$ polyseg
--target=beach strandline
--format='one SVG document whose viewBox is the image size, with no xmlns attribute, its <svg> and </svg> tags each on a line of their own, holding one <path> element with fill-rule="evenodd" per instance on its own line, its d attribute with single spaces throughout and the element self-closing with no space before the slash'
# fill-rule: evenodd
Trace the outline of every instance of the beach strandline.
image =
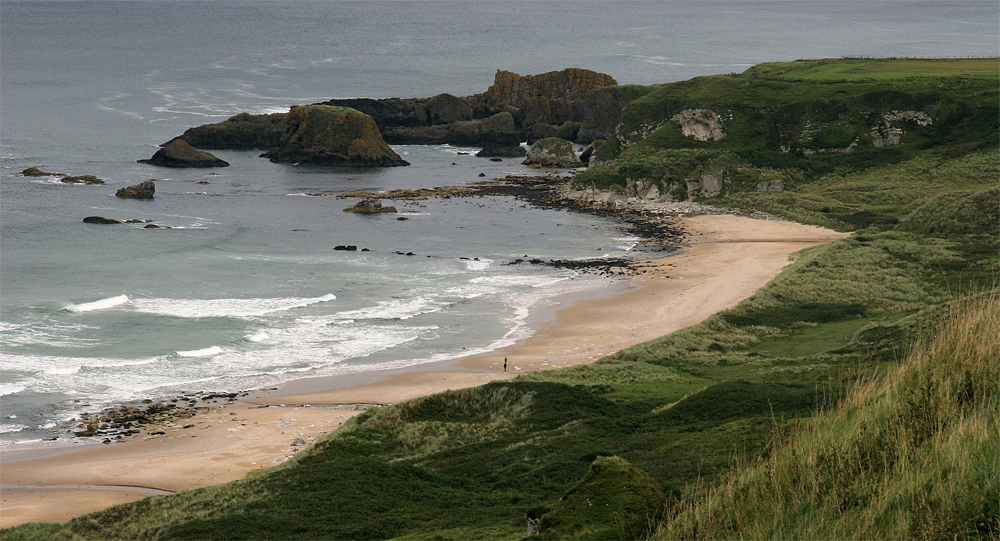
<svg viewBox="0 0 1000 541">
<path fill-rule="evenodd" d="M 291 382 L 272 394 L 242 399 L 235 404 L 215 406 L 192 417 L 158 429 L 160 436 L 146 432 L 124 443 L 83 447 L 53 455 L 19 460 L 2 460 L 0 470 L 0 528 L 35 521 L 65 521 L 77 515 L 149 496 L 148 492 L 126 491 L 119 487 L 141 487 L 180 491 L 244 478 L 248 472 L 282 462 L 309 443 L 337 428 L 367 404 L 390 404 L 451 389 L 470 387 L 535 371 L 588 363 L 637 343 L 642 343 L 698 322 L 745 299 L 776 276 L 798 250 L 847 236 L 824 228 L 783 221 L 763 220 L 731 215 L 694 215 L 677 218 L 688 237 L 678 252 L 638 264 L 644 272 L 630 279 L 630 288 L 570 301 L 538 324 L 530 338 L 496 351 L 443 364 L 415 366 L 403 371 L 322 378 Z M 113 490 L 65 487 L 76 485 L 117 487 Z M 508 371 L 503 371 L 504 358 L 508 358 Z"/>
</svg>

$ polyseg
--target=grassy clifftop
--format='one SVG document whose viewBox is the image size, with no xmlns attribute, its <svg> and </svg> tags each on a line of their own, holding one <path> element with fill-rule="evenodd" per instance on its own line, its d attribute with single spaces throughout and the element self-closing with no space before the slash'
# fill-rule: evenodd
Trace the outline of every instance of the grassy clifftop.
<svg viewBox="0 0 1000 541">
<path fill-rule="evenodd" d="M 897 158 L 872 163 L 842 154 L 796 154 L 765 147 L 756 150 L 771 159 L 804 160 L 807 166 L 766 169 L 786 185 L 784 191 L 722 190 L 712 200 L 857 232 L 851 237 L 801 251 L 780 276 L 745 301 L 698 324 L 584 366 L 529 374 L 515 380 L 425 397 L 364 413 L 289 462 L 237 482 L 117 506 L 61 524 L 34 524 L 2 532 L 7 539 L 523 539 L 530 521 L 549 539 L 724 538 L 996 538 L 1000 533 L 997 487 L 997 431 L 997 279 L 1000 275 L 1000 177 L 997 127 L 975 122 L 996 92 L 996 74 L 968 75 L 991 83 L 985 98 L 941 85 L 954 75 L 920 75 L 920 85 L 939 84 L 934 104 L 954 98 L 972 110 L 954 125 L 986 130 L 987 138 L 921 131 L 932 126 L 906 125 L 920 140 L 899 142 Z M 615 164 L 647 147 L 676 173 L 693 159 L 700 168 L 724 167 L 734 175 L 749 168 L 734 142 L 743 137 L 737 129 L 719 141 L 693 142 L 681 133 L 686 149 L 660 145 L 668 136 L 653 130 L 615 158 Z M 766 84 L 787 84 L 791 75 L 866 70 L 864 61 L 767 64 L 742 75 L 705 78 L 656 88 L 680 99 L 684 85 L 693 89 L 688 103 L 705 106 L 704 81 L 753 85 L 754 72 L 763 72 Z M 874 88 L 870 82 L 835 83 L 859 103 Z M 640 126 L 639 109 L 656 103 L 639 99 L 629 113 Z M 654 126 L 672 109 L 647 117 Z M 825 170 L 813 166 L 819 158 L 831 160 Z M 727 129 L 739 124 L 719 115 Z M 723 153 L 710 146 L 735 144 Z M 924 339 L 941 331 L 938 342 Z"/>
</svg>

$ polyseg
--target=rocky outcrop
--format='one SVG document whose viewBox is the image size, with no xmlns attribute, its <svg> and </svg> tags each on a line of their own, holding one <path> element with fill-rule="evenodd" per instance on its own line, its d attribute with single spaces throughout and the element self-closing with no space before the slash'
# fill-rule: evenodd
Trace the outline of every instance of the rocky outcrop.
<svg viewBox="0 0 1000 541">
<path fill-rule="evenodd" d="M 783 181 L 779 179 L 775 179 L 773 180 L 762 181 L 755 185 L 755 191 L 784 191 L 785 185 Z"/>
<path fill-rule="evenodd" d="M 65 176 L 60 179 L 60 182 L 71 184 L 80 184 L 95 185 L 106 184 L 103 180 L 93 175 L 83 175 L 79 176 Z"/>
<path fill-rule="evenodd" d="M 906 122 L 911 122 L 919 126 L 924 127 L 933 124 L 932 118 L 927 113 L 920 111 L 904 111 L 894 110 L 882 115 L 882 122 L 876 125 L 871 128 L 871 134 L 873 145 L 876 147 L 890 146 L 899 144 L 901 138 L 905 133 L 904 127 Z"/>
<path fill-rule="evenodd" d="M 581 100 L 588 91 L 618 84 L 611 76 L 584 69 L 572 68 L 560 71 L 556 71 L 535 75 L 522 76 L 508 71 L 498 70 L 495 76 L 494 83 L 485 93 L 475 97 L 476 106 L 492 113 L 501 112 L 507 105 L 521 109 L 536 110 L 540 107 L 571 108 L 574 101 Z"/>
<path fill-rule="evenodd" d="M 44 172 L 37 167 L 31 167 L 24 169 L 21 173 L 22 176 L 32 177 L 53 176 L 59 176 L 59 174 L 53 173 Z"/>
<path fill-rule="evenodd" d="M 245 112 L 236 115 L 222 122 L 204 125 L 188 129 L 178 138 L 197 148 L 212 149 L 263 149 L 277 147 L 286 130 L 286 123 L 287 113 L 281 113 L 254 115 Z"/>
<path fill-rule="evenodd" d="M 605 139 L 599 139 L 594 141 L 593 141 L 583 148 L 579 157 L 581 161 L 589 167 L 593 165 L 592 159 L 599 148 L 605 143 Z"/>
<path fill-rule="evenodd" d="M 480 124 L 480 135 L 482 150 L 476 154 L 481 157 L 519 157 L 525 155 L 525 151 L 520 145 L 520 138 L 514 122 L 513 116 L 508 112 L 501 112 L 483 120 Z"/>
<path fill-rule="evenodd" d="M 346 208 L 343 210 L 346 212 L 363 213 L 367 214 L 386 213 L 396 213 L 397 209 L 393 206 L 383 206 L 379 199 L 372 198 L 368 198 L 360 201 L 352 207 Z"/>
<path fill-rule="evenodd" d="M 687 109 L 678 113 L 671 118 L 672 121 L 680 125 L 681 130 L 684 135 L 703 142 L 718 141 L 726 137 L 725 127 L 720 116 L 711 110 L 705 109 Z"/>
<path fill-rule="evenodd" d="M 527 158 L 522 164 L 546 167 L 583 167 L 583 162 L 577 157 L 572 141 L 553 137 L 534 141 L 527 153 Z"/>
<path fill-rule="evenodd" d="M 467 121 L 473 119 L 473 112 L 471 108 L 465 100 L 449 94 L 440 94 L 427 101 L 426 104 L 421 103 L 416 109 L 416 115 L 421 121 L 432 125 L 445 124 L 456 122 Z"/>
<path fill-rule="evenodd" d="M 154 197 L 155 187 L 153 181 L 148 180 L 135 185 L 119 189 L 114 196 L 124 198 L 150 198 Z"/>
<path fill-rule="evenodd" d="M 287 126 L 278 148 L 261 155 L 276 163 L 300 163 L 354 166 L 402 166 L 410 164 L 399 157 L 383 139 L 375 122 L 370 116 L 350 108 L 321 105 L 293 106 L 287 118 Z"/>
<path fill-rule="evenodd" d="M 207 152 L 199 150 L 191 146 L 187 141 L 180 139 L 175 139 L 163 145 L 150 159 L 138 160 L 138 163 L 177 168 L 201 168 L 224 167 L 230 164 Z"/>
</svg>

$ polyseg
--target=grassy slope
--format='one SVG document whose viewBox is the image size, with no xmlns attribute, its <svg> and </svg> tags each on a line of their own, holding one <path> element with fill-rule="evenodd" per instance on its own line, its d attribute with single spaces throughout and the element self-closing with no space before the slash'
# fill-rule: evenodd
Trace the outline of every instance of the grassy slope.
<svg viewBox="0 0 1000 541">
<path fill-rule="evenodd" d="M 650 534 L 663 510 L 696 513 L 703 494 L 735 465 L 753 462 L 768 450 L 774 432 L 783 433 L 845 395 L 857 383 L 897 365 L 920 328 L 938 319 L 953 296 L 994 287 L 999 265 L 996 242 L 1000 235 L 996 151 L 945 135 L 930 150 L 872 169 L 858 169 L 849 157 L 837 174 L 795 173 L 800 184 L 778 194 L 722 194 L 724 204 L 763 208 L 814 223 L 830 223 L 844 229 L 865 228 L 850 238 L 806 250 L 777 279 L 742 303 L 695 326 L 621 352 L 591 365 L 531 374 L 510 382 L 445 393 L 366 413 L 292 461 L 242 481 L 118 506 L 62 524 L 31 525 L 2 532 L 9 539 L 134 538 L 303 538 L 517 539 L 525 536 L 526 514 L 540 518 L 547 538 L 634 538 Z M 810 537 L 821 533 L 791 528 L 779 537 Z M 850 218 L 861 210 L 899 220 Z M 700 80 L 682 84 L 694 95 L 703 91 Z M 909 537 L 948 530 L 911 528 Z M 799 67 L 834 69 L 836 64 L 822 63 Z M 837 536 L 868 536 L 867 530 Z M 918 477 L 926 468 L 911 464 Z"/>
<path fill-rule="evenodd" d="M 762 459 L 736 471 L 716 487 L 710 488 L 665 521 L 654 539 L 800 539 L 914 539 L 997 538 L 1000 534 L 1000 431 L 1000 386 L 995 376 L 1000 350 L 1000 301 L 994 291 L 948 308 L 944 327 L 933 339 L 923 342 L 895 369 L 858 387 L 837 409 L 820 415 L 775 444 L 775 449 Z"/>
</svg>

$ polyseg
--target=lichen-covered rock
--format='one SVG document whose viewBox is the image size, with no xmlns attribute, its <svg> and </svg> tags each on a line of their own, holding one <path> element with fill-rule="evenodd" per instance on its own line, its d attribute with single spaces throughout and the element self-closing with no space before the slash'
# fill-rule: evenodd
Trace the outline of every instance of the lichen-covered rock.
<svg viewBox="0 0 1000 541">
<path fill-rule="evenodd" d="M 779 179 L 773 179 L 759 182 L 755 187 L 756 191 L 783 191 L 785 187 L 784 182 Z"/>
<path fill-rule="evenodd" d="M 244 112 L 231 117 L 223 122 L 208 124 L 188 129 L 176 139 L 182 139 L 194 147 L 206 149 L 261 149 L 277 147 L 286 130 L 286 123 L 287 113 L 279 113 L 254 115 Z"/>
<path fill-rule="evenodd" d="M 293 106 L 287 118 L 287 127 L 278 148 L 261 155 L 276 163 L 300 163 L 354 166 L 402 166 L 410 164 L 399 157 L 383 139 L 375 122 L 370 116 L 350 108 L 322 105 Z"/>
<path fill-rule="evenodd" d="M 155 187 L 153 181 L 147 180 L 136 185 L 130 186 L 117 190 L 115 196 L 122 198 L 150 198 L 154 197 Z"/>
<path fill-rule="evenodd" d="M 481 157 L 519 157 L 525 155 L 525 151 L 520 145 L 520 138 L 512 115 L 508 112 L 501 112 L 484 119 L 480 124 L 480 134 L 482 150 L 476 154 Z"/>
<path fill-rule="evenodd" d="M 572 142 L 564 139 L 553 137 L 534 141 L 527 153 L 527 158 L 522 164 L 529 165 L 536 165 L 544 167 L 583 167 L 583 163 L 576 155 Z"/>
<path fill-rule="evenodd" d="M 393 206 L 383 206 L 380 199 L 368 198 L 360 201 L 352 207 L 346 208 L 344 210 L 345 212 L 366 213 L 372 214 L 377 213 L 396 213 L 397 209 Z"/>
<path fill-rule="evenodd" d="M 485 107 L 490 110 L 501 111 L 506 105 L 522 108 L 530 101 L 540 98 L 547 100 L 578 100 L 591 90 L 603 87 L 617 85 L 615 79 L 608 75 L 584 69 L 570 68 L 564 70 L 524 76 L 508 71 L 498 70 L 493 84 L 482 97 Z M 536 106 L 541 104 L 536 101 Z"/>
<path fill-rule="evenodd" d="M 671 118 L 672 121 L 680 125 L 681 130 L 684 135 L 703 142 L 718 141 L 726 137 L 725 127 L 720 116 L 711 110 L 705 109 L 687 109 L 678 113 Z"/>
<path fill-rule="evenodd" d="M 165 167 L 184 168 L 201 168 L 224 167 L 230 164 L 207 152 L 199 150 L 191 146 L 188 142 L 181 139 L 175 139 L 163 145 L 150 159 L 137 160 L 141 163 Z"/>
</svg>

